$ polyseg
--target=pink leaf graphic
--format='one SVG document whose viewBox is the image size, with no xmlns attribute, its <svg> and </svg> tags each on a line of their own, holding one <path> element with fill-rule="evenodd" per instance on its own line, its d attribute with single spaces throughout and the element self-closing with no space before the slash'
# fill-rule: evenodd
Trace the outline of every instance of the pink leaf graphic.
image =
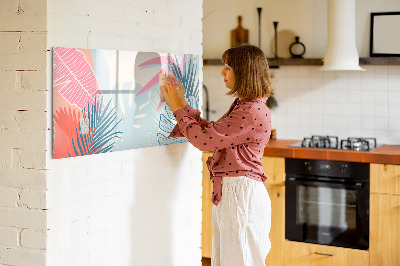
<svg viewBox="0 0 400 266">
<path fill-rule="evenodd" d="M 174 62 L 174 58 L 171 56 L 160 56 L 146 61 L 138 66 L 139 68 L 146 67 L 157 66 L 161 66 L 161 70 L 157 74 L 157 75 L 150 80 L 137 94 L 137 96 L 144 92 L 153 86 L 157 84 L 159 80 L 158 75 L 158 74 L 165 73 L 169 73 L 168 65 L 173 62 Z"/>
<path fill-rule="evenodd" d="M 66 84 L 60 89 L 60 93 L 71 105 L 75 105 L 82 109 L 90 105 L 94 104 L 94 99 L 97 94 L 101 93 L 96 77 L 92 68 L 86 59 L 84 53 L 74 48 L 55 47 L 53 50 L 53 86 L 56 86 L 62 83 Z"/>
<path fill-rule="evenodd" d="M 149 60 L 139 65 L 138 67 L 141 67 L 153 65 L 160 65 L 162 64 L 167 65 L 172 62 L 173 62 L 174 58 L 170 56 L 161 56 Z"/>
<path fill-rule="evenodd" d="M 137 96 L 144 92 L 148 89 L 150 88 L 159 82 L 159 76 L 157 76 L 165 71 L 159 71 L 156 76 L 155 76 L 140 90 L 137 94 Z"/>
</svg>

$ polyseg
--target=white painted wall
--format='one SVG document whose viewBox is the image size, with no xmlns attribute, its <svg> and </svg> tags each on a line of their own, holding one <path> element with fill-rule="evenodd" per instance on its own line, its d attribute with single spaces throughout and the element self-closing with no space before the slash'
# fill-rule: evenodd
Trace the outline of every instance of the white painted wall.
<svg viewBox="0 0 400 266">
<path fill-rule="evenodd" d="M 67 266 L 74 265 L 201 265 L 201 195 L 202 170 L 201 153 L 188 143 L 110 153 L 106 154 L 55 160 L 51 158 L 51 137 L 50 132 L 47 137 L 48 180 L 48 240 L 47 265 Z M 55 46 L 164 52 L 185 53 L 202 55 L 202 0 L 94 0 L 48 0 L 48 49 Z M 51 53 L 48 52 L 48 88 L 51 89 Z M 51 92 L 48 97 L 48 127 L 51 128 Z"/>
<path fill-rule="evenodd" d="M 272 69 L 274 91 L 279 107 L 272 111 L 272 124 L 277 130 L 277 137 L 283 139 L 300 139 L 314 135 L 336 135 L 340 138 L 355 137 L 376 137 L 380 144 L 400 144 L 400 66 L 388 66 L 368 65 L 365 72 L 342 71 L 336 72 L 321 72 L 318 66 L 282 66 L 278 69 Z M 223 51 L 230 47 L 229 31 L 236 27 L 236 16 L 243 15 L 243 27 L 250 29 L 250 43 L 257 45 L 258 22 L 257 7 L 263 6 L 262 28 L 266 29 L 262 34 L 262 49 L 268 57 L 273 55 L 267 44 L 273 39 L 273 30 L 272 21 L 279 20 L 278 30 L 290 29 L 300 36 L 307 48 L 306 57 L 323 57 L 326 45 L 326 18 L 325 14 L 327 1 L 312 0 L 292 1 L 288 0 L 278 1 L 247 2 L 239 1 L 215 1 L 205 0 L 203 25 L 204 39 L 204 58 L 220 58 Z M 400 2 L 391 0 L 370 0 L 366 1 L 357 1 L 357 31 L 357 47 L 361 57 L 369 57 L 369 12 L 400 11 Z M 227 111 L 233 99 L 225 95 L 226 89 L 220 74 L 222 66 L 204 66 L 204 85 L 208 88 L 210 95 L 210 109 L 217 112 L 210 114 L 210 120 L 216 120 Z"/>
<path fill-rule="evenodd" d="M 46 260 L 46 155 L 46 41 L 47 37 L 46 28 L 46 0 L 37 0 L 34 5 L 29 1 L 16 1 L 6 0 L 0 2 L 0 265 L 44 265 Z"/>
<path fill-rule="evenodd" d="M 242 15 L 242 26 L 249 30 L 249 44 L 258 45 L 258 15 L 257 8 L 262 7 L 261 20 L 261 47 L 268 58 L 274 55 L 273 51 L 274 33 L 273 21 L 279 21 L 277 31 L 292 31 L 295 35 L 300 37 L 300 41 L 304 43 L 306 47 L 306 53 L 304 56 L 308 58 L 320 58 L 324 56 L 327 39 L 327 0 L 282 0 L 278 1 L 270 0 L 255 0 L 251 1 L 231 0 L 204 0 L 203 36 L 204 52 L 204 58 L 220 58 L 222 53 L 230 46 L 230 31 L 237 27 L 237 16 Z M 356 39 L 357 47 L 360 57 L 369 57 L 370 12 L 377 12 L 400 11 L 400 2 L 397 0 L 356 0 Z"/>
</svg>

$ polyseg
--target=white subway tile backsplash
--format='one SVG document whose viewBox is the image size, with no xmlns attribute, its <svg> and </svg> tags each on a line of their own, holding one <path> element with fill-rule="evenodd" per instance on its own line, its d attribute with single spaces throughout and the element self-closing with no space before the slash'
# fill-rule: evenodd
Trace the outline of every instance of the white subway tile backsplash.
<svg viewBox="0 0 400 266">
<path fill-rule="evenodd" d="M 348 93 L 348 99 L 350 103 L 361 103 L 362 99 L 362 90 L 349 90 Z"/>
<path fill-rule="evenodd" d="M 361 94 L 362 103 L 365 104 L 374 103 L 374 91 L 372 90 L 368 90 L 362 89 Z"/>
<path fill-rule="evenodd" d="M 377 104 L 384 104 L 388 102 L 388 94 L 387 90 L 385 91 L 379 91 L 375 90 L 374 98 L 374 102 Z"/>
<path fill-rule="evenodd" d="M 359 116 L 348 116 L 349 129 L 361 129 L 362 127 L 362 121 Z"/>
<path fill-rule="evenodd" d="M 389 91 L 399 91 L 400 89 L 400 74 L 395 75 L 397 76 L 389 76 L 388 79 L 388 87 Z"/>
<path fill-rule="evenodd" d="M 302 67 L 298 67 L 297 73 L 298 77 L 304 78 L 309 80 L 309 79 L 311 75 L 311 71 L 312 73 L 313 69 L 309 67 L 304 68 Z"/>
<path fill-rule="evenodd" d="M 389 128 L 389 118 L 387 117 L 375 117 L 375 121 L 374 126 L 375 126 L 375 130 L 386 130 L 386 132 Z"/>
<path fill-rule="evenodd" d="M 387 91 L 388 87 L 388 80 L 386 76 L 386 78 L 380 77 L 376 77 L 374 80 L 374 87 L 375 91 Z"/>
<path fill-rule="evenodd" d="M 326 130 L 335 129 L 336 123 L 336 118 L 338 118 L 334 115 L 324 115 L 323 124 L 323 128 Z M 324 134 L 333 134 L 328 131 Z"/>
<path fill-rule="evenodd" d="M 383 78 L 387 79 L 388 70 L 388 66 L 386 65 L 375 65 L 374 68 L 374 75 L 375 79 L 378 78 Z"/>
<path fill-rule="evenodd" d="M 389 104 L 388 107 L 388 113 L 389 117 L 400 117 L 400 104 Z"/>
<path fill-rule="evenodd" d="M 377 143 L 378 145 L 383 144 L 387 144 L 389 139 L 388 137 L 389 135 L 388 136 L 388 131 L 387 129 L 385 130 L 375 130 L 374 135 L 374 136 L 377 140 Z"/>
<path fill-rule="evenodd" d="M 326 84 L 324 85 L 323 94 L 323 101 L 325 102 L 329 102 L 334 103 L 336 100 L 336 90 L 332 84 Z"/>
<path fill-rule="evenodd" d="M 373 130 L 375 125 L 374 117 L 372 116 L 363 116 L 362 119 L 362 129 L 365 130 Z"/>
<path fill-rule="evenodd" d="M 400 130 L 398 131 L 389 131 L 389 138 L 387 143 L 391 143 L 396 144 L 400 143 Z"/>
<path fill-rule="evenodd" d="M 314 77 L 312 76 L 310 80 L 310 86 L 313 90 L 317 90 L 323 86 L 324 82 L 323 77 Z"/>
<path fill-rule="evenodd" d="M 398 121 L 390 119 L 400 118 L 400 66 L 382 66 L 366 65 L 366 72 L 356 71 L 342 71 L 334 72 L 320 71 L 318 66 L 282 66 L 271 71 L 275 76 L 273 83 L 279 107 L 273 111 L 273 125 L 278 131 L 278 138 L 291 138 L 300 139 L 306 136 L 300 132 L 310 132 L 310 134 L 337 134 L 344 138 L 351 136 L 355 137 L 362 136 L 375 136 L 375 133 L 382 137 L 385 142 L 391 144 L 396 144 L 394 134 L 400 131 L 393 123 Z M 229 99 L 223 97 L 217 99 L 219 106 Z M 218 111 L 217 117 L 221 116 L 226 109 Z M 212 98 L 210 106 L 218 104 Z M 205 83 L 207 84 L 207 75 L 205 74 Z M 385 126 L 386 120 L 389 124 Z M 209 73 L 205 69 L 204 73 Z"/>
<path fill-rule="evenodd" d="M 349 78 L 348 82 L 348 86 L 349 90 L 361 90 L 361 72 L 359 71 L 350 71 L 348 74 L 348 78 Z"/>
<path fill-rule="evenodd" d="M 335 78 L 335 74 L 336 75 L 334 71 L 322 71 L 324 79 L 325 78 Z"/>
<path fill-rule="evenodd" d="M 288 67 L 284 67 L 286 68 L 285 77 L 297 77 L 298 75 L 298 67 L 296 66 L 286 66 Z"/>
<path fill-rule="evenodd" d="M 348 104 L 350 101 L 349 96 L 349 92 L 348 90 L 344 90 L 340 89 L 341 90 L 337 90 L 336 95 L 336 103 L 343 103 Z"/>
<path fill-rule="evenodd" d="M 297 81 L 298 83 L 298 87 L 301 88 L 310 89 L 310 83 L 311 85 L 310 78 L 308 77 L 300 76 L 300 74 Z"/>
<path fill-rule="evenodd" d="M 374 131 L 370 129 L 362 129 L 361 137 L 367 138 L 371 138 L 374 137 Z"/>
<path fill-rule="evenodd" d="M 374 105 L 372 104 L 362 104 L 362 115 L 363 117 L 368 116 L 374 116 Z"/>
<path fill-rule="evenodd" d="M 324 116 L 329 115 L 335 115 L 336 113 L 336 107 L 335 103 L 325 103 L 323 107 L 323 112 Z"/>
<path fill-rule="evenodd" d="M 387 117 L 389 113 L 388 109 L 389 110 L 388 106 L 390 106 L 391 105 L 383 104 L 376 104 L 375 107 L 375 117 Z"/>
<path fill-rule="evenodd" d="M 400 104 L 400 87 L 399 90 L 395 91 L 389 91 L 388 94 L 388 103 L 391 104 Z"/>
<path fill-rule="evenodd" d="M 387 72 L 390 80 L 390 77 L 400 77 L 400 65 L 395 65 L 393 66 L 389 66 L 387 70 Z"/>
<path fill-rule="evenodd" d="M 389 117 L 389 130 L 392 131 L 400 131 L 400 117 Z"/>
<path fill-rule="evenodd" d="M 348 73 L 343 71 L 342 71 L 336 75 L 336 88 L 339 90 L 347 90 L 349 86 L 349 84 Z"/>
<path fill-rule="evenodd" d="M 349 105 L 345 103 L 336 103 L 336 114 L 339 116 L 347 116 L 349 112 Z"/>
<path fill-rule="evenodd" d="M 349 128 L 349 132 L 348 136 L 351 137 L 358 137 L 362 136 L 362 129 L 360 128 Z"/>
<path fill-rule="evenodd" d="M 286 85 L 288 89 L 295 89 L 299 88 L 298 79 L 297 77 L 287 77 L 286 80 Z"/>
<path fill-rule="evenodd" d="M 345 128 L 347 132 L 347 130 L 349 125 L 348 124 L 348 120 L 349 122 L 348 116 L 336 116 L 336 126 L 338 129 L 342 129 L 343 131 Z"/>
</svg>

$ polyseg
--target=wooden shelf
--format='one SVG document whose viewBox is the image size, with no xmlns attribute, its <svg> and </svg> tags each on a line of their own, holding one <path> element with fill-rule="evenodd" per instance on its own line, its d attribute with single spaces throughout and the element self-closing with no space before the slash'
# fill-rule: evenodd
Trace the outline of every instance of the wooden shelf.
<svg viewBox="0 0 400 266">
<path fill-rule="evenodd" d="M 360 61 L 360 65 L 400 65 L 400 57 L 368 57 L 366 58 L 360 58 L 359 63 Z"/>
<path fill-rule="evenodd" d="M 279 59 L 272 58 L 268 58 L 269 66 L 272 68 L 276 68 L 280 66 L 299 65 L 323 65 L 323 58 L 277 58 Z M 360 65 L 400 65 L 400 57 L 369 57 L 365 58 L 359 58 Z M 223 65 L 220 59 L 203 59 L 203 65 L 206 66 L 219 65 Z"/>
<path fill-rule="evenodd" d="M 271 68 L 278 67 L 282 65 L 322 65 L 322 59 L 320 58 L 277 58 L 279 59 L 272 58 L 268 58 L 268 63 Z M 203 65 L 222 65 L 222 63 L 220 59 L 204 59 L 203 61 Z"/>
</svg>

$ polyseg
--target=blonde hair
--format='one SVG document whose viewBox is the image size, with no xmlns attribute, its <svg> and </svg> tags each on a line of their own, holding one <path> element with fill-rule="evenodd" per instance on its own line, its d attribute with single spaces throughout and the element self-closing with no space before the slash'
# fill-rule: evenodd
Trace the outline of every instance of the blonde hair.
<svg viewBox="0 0 400 266">
<path fill-rule="evenodd" d="M 273 95 L 269 70 L 268 62 L 262 50 L 255 46 L 251 45 L 241 45 L 230 49 L 229 49 L 224 52 L 221 59 L 223 63 L 228 65 L 233 69 L 235 77 L 235 82 L 234 87 L 225 95 L 232 95 L 241 98 L 251 98 L 268 97 Z"/>
</svg>

